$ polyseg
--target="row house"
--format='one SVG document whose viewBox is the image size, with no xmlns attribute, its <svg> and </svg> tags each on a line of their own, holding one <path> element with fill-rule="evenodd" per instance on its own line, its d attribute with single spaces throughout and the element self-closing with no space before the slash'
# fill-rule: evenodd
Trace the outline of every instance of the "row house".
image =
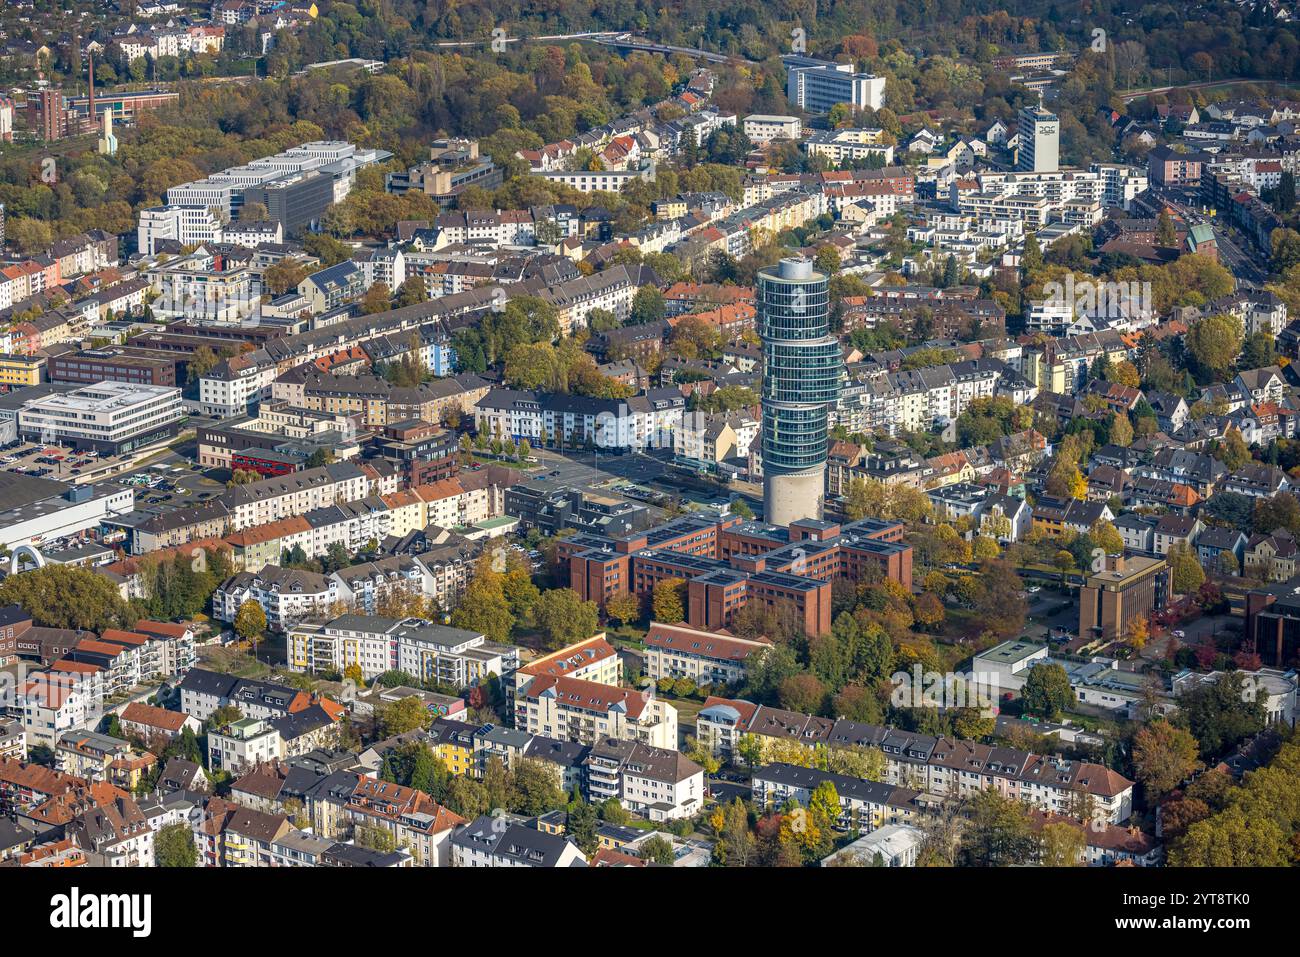
<svg viewBox="0 0 1300 957">
<path fill-rule="evenodd" d="M 474 686 L 494 675 L 508 681 L 519 666 L 519 648 L 489 642 L 481 633 L 439 625 L 416 618 L 400 620 L 371 615 L 345 614 L 318 626 L 301 625 L 288 631 L 286 657 L 289 670 L 308 673 L 340 672 L 354 665 L 360 668 L 366 681 L 390 670 L 400 670 L 426 680 L 458 687 Z"/>
<path fill-rule="evenodd" d="M 239 709 L 244 718 L 272 720 L 310 708 L 314 702 L 329 700 L 310 695 L 297 689 L 267 682 L 261 682 L 193 667 L 179 684 L 182 711 L 200 721 L 205 721 L 220 708 L 233 705 Z"/>
<path fill-rule="evenodd" d="M 1244 549 L 1242 561 L 1242 571 L 1246 577 L 1276 582 L 1287 581 L 1294 577 L 1300 565 L 1300 550 L 1293 535 L 1287 529 L 1281 528 L 1270 534 L 1256 533 L 1249 538 Z"/>
<path fill-rule="evenodd" d="M 655 698 L 650 693 L 607 685 L 578 678 L 543 675 L 531 679 L 517 690 L 515 704 L 515 727 L 529 733 L 587 744 L 609 737 L 637 741 L 654 747 L 675 749 L 677 745 L 677 713 L 671 705 Z"/>
<path fill-rule="evenodd" d="M 483 815 L 467 826 L 458 830 L 451 839 L 451 867 L 583 867 L 587 865 L 586 857 L 576 844 L 562 836 L 510 821 L 497 815 Z"/>
<path fill-rule="evenodd" d="M 369 481 L 363 471 L 353 463 L 343 462 L 269 478 L 232 488 L 221 497 L 230 514 L 230 527 L 236 531 L 340 503 L 363 499 L 370 493 Z"/>
<path fill-rule="evenodd" d="M 768 639 L 751 640 L 738 637 L 723 629 L 716 632 L 705 631 L 678 624 L 652 622 L 645 639 L 645 674 L 652 680 L 686 678 L 698 685 L 720 684 L 727 685 L 743 683 L 751 667 L 760 662 L 772 645 Z"/>
<path fill-rule="evenodd" d="M 1132 811 L 1133 782 L 1101 765 L 948 738 L 940 738 L 851 721 L 820 718 L 754 704 L 743 700 L 709 697 L 697 719 L 697 737 L 714 752 L 733 757 L 744 736 L 752 736 L 764 752 L 781 745 L 814 748 L 846 749 L 869 748 L 882 751 L 887 761 L 886 783 L 944 797 L 962 798 L 988 788 L 1048 812 L 1118 824 L 1128 821 Z"/>
<path fill-rule="evenodd" d="M 591 804 L 617 799 L 625 808 L 658 822 L 692 817 L 702 809 L 705 793 L 703 768 L 674 748 L 662 748 L 617 738 L 606 738 L 593 743 L 584 761 L 587 783 L 585 797 Z"/>
<path fill-rule="evenodd" d="M 918 790 L 855 778 L 847 775 L 782 763 L 773 763 L 754 770 L 751 782 L 751 796 L 757 807 L 778 812 L 791 800 L 807 808 L 813 792 L 825 782 L 834 785 L 841 811 L 833 824 L 836 830 L 866 833 L 891 825 L 910 824 L 919 819 L 923 810 Z"/>
<path fill-rule="evenodd" d="M 525 439 L 537 446 L 557 445 L 594 447 L 612 449 L 641 449 L 671 445 L 671 435 L 682 419 L 686 400 L 677 389 L 653 389 L 642 395 L 621 399 L 599 399 L 575 395 L 494 389 L 475 404 L 476 426 L 481 435 L 518 440 Z"/>
<path fill-rule="evenodd" d="M 1223 463 L 1210 455 L 1174 448 L 1166 448 L 1158 451 L 1149 462 L 1142 463 L 1131 469 L 1130 473 L 1134 479 L 1151 478 L 1189 486 L 1203 498 L 1210 497 L 1227 476 L 1229 471 Z"/>
<path fill-rule="evenodd" d="M 428 794 L 410 787 L 362 776 L 357 779 L 356 786 L 344 808 L 344 815 L 354 828 L 374 828 L 390 834 L 396 845 L 404 847 L 412 854 L 417 866 L 434 867 L 451 866 L 451 838 L 456 829 L 467 824 L 467 820 L 435 802 Z"/>
<path fill-rule="evenodd" d="M 301 569 L 288 569 L 266 564 L 259 572 L 240 572 L 220 584 L 212 595 L 212 615 L 220 621 L 234 622 L 244 602 L 253 601 L 263 608 L 269 629 L 280 633 L 308 618 L 325 615 L 342 599 L 338 582 L 331 577 Z"/>
</svg>

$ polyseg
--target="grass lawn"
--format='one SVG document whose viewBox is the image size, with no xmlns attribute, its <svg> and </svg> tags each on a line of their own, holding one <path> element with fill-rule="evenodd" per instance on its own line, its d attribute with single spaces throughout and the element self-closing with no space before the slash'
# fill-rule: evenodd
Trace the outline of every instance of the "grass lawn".
<svg viewBox="0 0 1300 957">
<path fill-rule="evenodd" d="M 658 692 L 657 697 L 667 701 L 677 710 L 679 726 L 688 726 L 694 730 L 698 713 L 703 709 L 705 703 L 701 700 L 689 698 L 676 698 Z"/>
<path fill-rule="evenodd" d="M 628 624 L 621 624 L 617 628 L 611 627 L 607 628 L 606 633 L 608 640 L 614 644 L 639 650 L 644 649 L 644 640 L 647 630 Z"/>
<path fill-rule="evenodd" d="M 215 645 L 198 648 L 198 655 L 202 663 L 217 671 L 245 678 L 261 679 L 266 677 L 272 668 L 262 660 L 254 659 L 250 650 L 233 647 Z M 260 645 L 259 653 L 263 652 Z"/>
</svg>

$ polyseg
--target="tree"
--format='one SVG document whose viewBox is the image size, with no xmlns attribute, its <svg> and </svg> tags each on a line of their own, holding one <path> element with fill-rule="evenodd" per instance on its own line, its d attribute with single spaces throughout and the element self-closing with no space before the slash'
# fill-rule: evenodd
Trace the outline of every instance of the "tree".
<svg viewBox="0 0 1300 957">
<path fill-rule="evenodd" d="M 122 628 L 135 620 L 113 581 L 91 569 L 62 564 L 50 564 L 37 569 L 6 577 L 0 584 L 0 607 L 18 604 L 30 615 L 37 626 L 101 632 L 108 628 Z"/>
<path fill-rule="evenodd" d="M 155 866 L 165 868 L 192 868 L 198 866 L 198 855 L 190 825 L 184 821 L 165 825 L 158 832 L 154 841 Z"/>
<path fill-rule="evenodd" d="M 1077 825 L 1066 821 L 1059 821 L 1045 824 L 1039 834 L 1041 861 L 1042 865 L 1048 867 L 1065 867 L 1080 866 L 1083 862 L 1086 849 L 1086 838 L 1083 829 Z"/>
<path fill-rule="evenodd" d="M 505 594 L 502 574 L 492 568 L 492 555 L 484 554 L 477 562 L 469 584 L 452 614 L 451 623 L 454 627 L 480 632 L 496 642 L 503 643 L 507 641 L 515 623 L 515 618 Z"/>
<path fill-rule="evenodd" d="M 1236 472 L 1253 461 L 1253 456 L 1239 429 L 1228 430 L 1212 452 L 1213 457 L 1222 462 L 1230 472 Z"/>
<path fill-rule="evenodd" d="M 1157 246 L 1171 247 L 1177 245 L 1177 233 L 1167 207 L 1162 206 L 1156 222 L 1155 242 Z"/>
<path fill-rule="evenodd" d="M 1256 501 L 1253 522 L 1255 531 L 1262 534 L 1270 534 L 1279 529 L 1285 529 L 1295 535 L 1300 534 L 1300 503 L 1292 495 L 1282 494 L 1267 498 L 1261 498 Z M 0 594 L 4 593 L 0 585 Z"/>
<path fill-rule="evenodd" d="M 717 773 L 721 766 L 721 759 L 709 748 L 693 736 L 687 735 L 685 742 L 684 753 L 704 770 L 706 775 L 712 775 Z"/>
<path fill-rule="evenodd" d="M 397 843 L 396 838 L 391 831 L 378 825 L 360 824 L 354 828 L 354 841 L 358 846 L 384 853 L 391 853 L 397 849 Z"/>
<path fill-rule="evenodd" d="M 530 614 L 541 593 L 532 579 L 531 568 L 521 553 L 513 550 L 507 555 L 505 571 L 501 581 L 501 588 L 512 615 L 518 620 L 526 620 Z"/>
<path fill-rule="evenodd" d="M 1027 278 L 1043 266 L 1043 256 L 1041 248 L 1035 233 L 1030 233 L 1025 236 L 1021 264 L 1024 274 Z"/>
<path fill-rule="evenodd" d="M 427 730 L 432 722 L 431 714 L 419 695 L 409 695 L 385 706 L 380 715 L 380 726 L 383 737 L 392 737 L 418 730 Z"/>
<path fill-rule="evenodd" d="M 309 274 L 308 269 L 301 260 L 286 258 L 278 261 L 267 267 L 263 272 L 263 285 L 274 296 L 282 295 L 291 289 L 296 289 Z"/>
<path fill-rule="evenodd" d="M 566 835 L 575 842 L 583 853 L 590 856 L 599 849 L 597 830 L 599 826 L 599 819 L 595 806 L 583 801 L 579 795 L 568 807 L 566 826 Z"/>
<path fill-rule="evenodd" d="M 682 622 L 685 616 L 684 600 L 686 589 L 686 580 L 676 578 L 658 580 L 653 587 L 651 607 L 654 620 L 666 624 L 676 624 Z"/>
<path fill-rule="evenodd" d="M 1066 709 L 1073 706 L 1076 700 L 1066 670 L 1059 664 L 1038 664 L 1031 668 L 1022 691 L 1022 700 L 1026 712 L 1054 721 Z"/>
<path fill-rule="evenodd" d="M 1194 773 L 1200 765 L 1198 758 L 1198 742 L 1190 733 L 1163 720 L 1158 720 L 1139 730 L 1133 740 L 1133 759 L 1136 777 L 1145 789 L 1149 805 L 1154 806 L 1162 798 Z"/>
<path fill-rule="evenodd" d="M 1127 636 L 1129 643 L 1136 651 L 1142 651 L 1149 637 L 1149 630 L 1146 618 L 1139 615 L 1133 618 L 1130 623 Z"/>
<path fill-rule="evenodd" d="M 391 291 L 385 283 L 378 282 L 367 289 L 361 301 L 362 315 L 371 315 L 387 311 L 390 307 Z"/>
<path fill-rule="evenodd" d="M 625 625 L 638 619 L 641 614 L 641 602 L 635 595 L 623 590 L 606 600 L 605 609 L 607 616 Z"/>
<path fill-rule="evenodd" d="M 1170 547 L 1166 557 L 1170 565 L 1172 590 L 1177 594 L 1194 594 L 1205 581 L 1205 574 L 1194 552 L 1187 544 L 1180 542 Z"/>
<path fill-rule="evenodd" d="M 833 245 L 827 244 L 820 247 L 816 252 L 813 263 L 815 269 L 829 276 L 838 272 L 841 264 L 841 258 L 837 249 Z"/>
<path fill-rule="evenodd" d="M 631 815 L 617 798 L 609 798 L 600 805 L 600 818 L 607 823 L 618 825 L 626 825 L 632 820 Z"/>
<path fill-rule="evenodd" d="M 1134 437 L 1134 430 L 1128 415 L 1116 414 L 1111 417 L 1110 428 L 1110 443 L 1126 449 L 1132 442 Z"/>
<path fill-rule="evenodd" d="M 779 693 L 781 707 L 794 711 L 815 714 L 820 712 L 827 693 L 826 687 L 814 674 L 798 674 L 790 677 L 781 682 Z"/>
<path fill-rule="evenodd" d="M 1039 850 L 1039 843 L 1034 835 L 1028 807 L 1020 801 L 1004 797 L 993 789 L 985 789 L 978 792 L 968 803 L 969 818 L 966 830 L 961 839 L 961 856 L 968 865 L 988 867 L 1008 866 L 1029 863 Z"/>
<path fill-rule="evenodd" d="M 1288 831 L 1274 820 L 1251 817 L 1239 807 L 1232 807 L 1222 812 L 1192 824 L 1170 850 L 1168 863 L 1174 867 L 1286 867 L 1293 863 Z"/>
<path fill-rule="evenodd" d="M 1186 348 L 1193 359 L 1203 368 L 1214 374 L 1221 374 L 1231 367 L 1241 352 L 1243 334 L 1241 321 L 1232 315 L 1222 314 L 1208 317 L 1194 324 L 1185 335 Z"/>
<path fill-rule="evenodd" d="M 1240 360 L 1240 366 L 1244 369 L 1259 369 L 1276 363 L 1278 358 L 1276 350 L 1274 337 L 1268 331 L 1262 330 L 1248 336 L 1244 343 Z"/>
<path fill-rule="evenodd" d="M 1104 549 L 1107 554 L 1122 554 L 1124 550 L 1123 538 L 1113 524 L 1104 518 L 1100 518 L 1089 528 L 1089 535 L 1096 547 Z"/>
<path fill-rule="evenodd" d="M 628 323 L 633 324 L 645 324 L 662 320 L 666 314 L 666 305 L 662 292 L 652 284 L 639 287 L 633 298 Z"/>
<path fill-rule="evenodd" d="M 393 304 L 393 308 L 401 308 L 422 303 L 428 301 L 428 288 L 424 278 L 420 276 L 410 276 L 402 282 L 398 288 Z"/>
<path fill-rule="evenodd" d="M 537 760 L 524 759 L 516 761 L 510 773 L 511 809 L 517 813 L 535 816 L 560 807 L 564 802 L 564 795 L 557 783 L 557 773 L 553 766 Z"/>
<path fill-rule="evenodd" d="M 1215 761 L 1246 738 L 1262 730 L 1265 724 L 1265 710 L 1262 698 L 1241 672 L 1233 671 L 1221 675 L 1216 681 L 1200 683 L 1178 697 L 1179 710 L 1175 719 L 1175 724 L 1187 729 L 1200 746 L 1200 758 L 1207 763 Z"/>
<path fill-rule="evenodd" d="M 946 616 L 946 610 L 941 600 L 933 594 L 926 592 L 917 597 L 914 609 L 915 623 L 931 630 L 936 629 L 943 624 Z"/>
<path fill-rule="evenodd" d="M 240 605 L 233 623 L 236 633 L 245 640 L 254 641 L 266 631 L 267 625 L 267 619 L 264 609 L 256 600 L 247 599 Z"/>
<path fill-rule="evenodd" d="M 650 862 L 663 866 L 671 866 L 675 860 L 673 846 L 667 839 L 660 835 L 656 834 L 643 841 L 639 846 L 638 853 L 641 859 Z"/>
<path fill-rule="evenodd" d="M 314 450 L 304 463 L 304 468 L 316 468 L 331 464 L 335 461 L 335 456 L 332 450 L 325 448 L 319 448 Z"/>
<path fill-rule="evenodd" d="M 186 371 L 187 381 L 194 382 L 212 370 L 220 360 L 216 353 L 207 345 L 197 348 L 191 358 Z"/>
<path fill-rule="evenodd" d="M 532 623 L 543 635 L 547 649 L 557 649 L 591 637 L 598 630 L 599 614 L 596 604 L 591 601 L 585 601 L 571 588 L 545 590 L 533 605 L 531 612 Z"/>
<path fill-rule="evenodd" d="M 748 811 L 741 799 L 737 798 L 729 805 L 717 808 L 709 820 L 717 837 L 714 849 L 714 860 L 720 864 L 733 867 L 747 867 L 753 864 L 757 850 L 757 843 L 750 828 Z"/>
<path fill-rule="evenodd" d="M 1004 559 L 989 559 L 980 564 L 980 574 L 976 580 L 977 594 L 975 602 L 975 610 L 986 628 L 999 638 L 1007 638 L 1019 632 L 1023 627 L 1028 606 L 1021 594 L 1023 585 L 1013 565 Z"/>
</svg>

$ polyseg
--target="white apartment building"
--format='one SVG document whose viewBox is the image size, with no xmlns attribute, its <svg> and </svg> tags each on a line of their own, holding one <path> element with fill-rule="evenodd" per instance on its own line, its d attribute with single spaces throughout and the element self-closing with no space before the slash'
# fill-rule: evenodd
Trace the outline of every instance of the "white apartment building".
<svg viewBox="0 0 1300 957">
<path fill-rule="evenodd" d="M 260 298 L 261 284 L 247 267 L 240 266 L 228 269 L 216 269 L 216 257 L 200 250 L 187 257 L 167 262 L 149 269 L 146 274 L 158 296 L 150 306 L 155 316 L 165 319 L 188 319 L 219 323 L 236 323 L 251 315 Z"/>
<path fill-rule="evenodd" d="M 213 770 L 224 770 L 237 774 L 258 764 L 282 758 L 282 740 L 280 734 L 269 722 L 259 719 L 245 718 L 234 722 L 224 730 L 210 730 L 208 734 L 209 768 Z"/>
<path fill-rule="evenodd" d="M 369 493 L 369 481 L 360 467 L 348 462 L 341 462 L 269 478 L 228 490 L 224 500 L 229 508 L 232 529 L 239 530 L 306 513 L 327 506 L 364 499 Z"/>
<path fill-rule="evenodd" d="M 54 749 L 64 732 L 85 727 L 88 719 L 96 713 L 96 698 L 74 674 L 44 671 L 29 675 L 26 684 L 22 687 L 19 699 L 28 746 L 43 746 Z"/>
<path fill-rule="evenodd" d="M 853 65 L 832 62 L 799 55 L 787 55 L 782 58 L 787 68 L 787 96 L 796 105 L 811 113 L 825 113 L 838 104 L 848 104 L 859 109 L 879 110 L 883 104 L 885 77 L 855 72 Z"/>
<path fill-rule="evenodd" d="M 776 139 L 799 140 L 801 133 L 801 123 L 798 117 L 784 115 L 752 114 L 744 119 L 742 126 L 743 132 L 755 145 L 764 145 Z"/>
<path fill-rule="evenodd" d="M 663 749 L 621 739 L 606 739 L 596 743 L 584 760 L 587 784 L 587 799 L 593 803 L 616 799 L 626 808 L 653 821 L 665 821 L 692 816 L 701 809 L 704 793 L 704 775 L 701 767 L 675 749 Z"/>
<path fill-rule="evenodd" d="M 216 210 L 217 214 L 228 221 L 232 211 L 232 200 L 237 188 L 234 184 L 227 182 L 219 182 L 211 178 L 178 185 L 168 189 L 165 197 L 167 206 L 197 207 Z"/>
<path fill-rule="evenodd" d="M 247 222 L 236 221 L 226 225 L 222 231 L 221 241 L 251 248 L 255 248 L 266 243 L 279 243 L 283 241 L 283 226 L 278 220 Z"/>
<path fill-rule="evenodd" d="M 698 685 L 739 683 L 745 679 L 748 667 L 760 661 L 771 647 L 770 642 L 712 633 L 683 625 L 652 622 L 645 640 L 646 676 L 656 681 L 665 678 L 686 678 Z"/>
<path fill-rule="evenodd" d="M 568 171 L 564 170 L 542 172 L 541 176 L 582 192 L 606 192 L 619 193 L 638 180 L 652 180 L 654 176 L 654 164 L 648 164 L 637 170 Z"/>
<path fill-rule="evenodd" d="M 269 397 L 277 375 L 276 365 L 244 361 L 237 358 L 218 363 L 213 369 L 200 377 L 200 407 L 203 415 L 219 418 L 229 418 L 247 414 L 250 407 Z"/>
<path fill-rule="evenodd" d="M 610 400 L 585 397 L 498 389 L 491 392 L 476 404 L 476 426 L 485 435 L 528 440 L 536 446 L 546 436 L 548 442 L 583 443 L 602 448 L 644 448 L 671 444 L 672 433 L 682 421 L 684 402 L 678 397 L 635 396 L 627 399 Z"/>
<path fill-rule="evenodd" d="M 622 660 L 603 632 L 587 639 L 533 660 L 517 670 L 512 688 L 516 691 L 534 677 L 543 676 L 565 676 L 617 687 L 621 683 L 623 674 Z"/>
<path fill-rule="evenodd" d="M 1038 106 L 1027 106 L 1020 111 L 1018 122 L 1019 143 L 1017 151 L 1017 169 L 1032 172 L 1055 172 L 1059 165 L 1059 117 Z"/>
<path fill-rule="evenodd" d="M 480 633 L 438 625 L 416 618 L 402 620 L 348 613 L 319 626 L 301 626 L 290 629 L 287 640 L 287 662 L 289 669 L 301 672 L 341 671 L 354 664 L 360 667 L 367 681 L 388 670 L 400 670 L 426 680 L 458 687 L 474 686 L 494 674 L 508 683 L 519 664 L 519 648 L 490 642 Z"/>
<path fill-rule="evenodd" d="M 221 621 L 233 622 L 244 602 L 251 600 L 261 606 L 266 615 L 268 628 L 279 633 L 308 618 L 327 615 L 332 606 L 340 600 L 341 593 L 337 581 L 321 574 L 299 569 L 287 569 L 268 564 L 258 572 L 240 572 L 223 582 L 214 592 L 212 598 L 212 614 Z"/>
<path fill-rule="evenodd" d="M 883 129 L 861 128 L 852 128 L 815 132 L 804 143 L 805 151 L 811 156 L 821 156 L 836 164 L 849 160 L 879 158 L 886 165 L 892 164 L 894 157 L 894 147 L 883 142 L 884 134 Z"/>
<path fill-rule="evenodd" d="M 676 710 L 669 704 L 656 698 L 649 692 L 617 687 L 577 678 L 542 675 L 521 683 L 515 697 L 515 727 L 528 733 L 587 744 L 609 737 L 638 742 L 660 748 L 676 749 L 678 740 Z"/>
<path fill-rule="evenodd" d="M 733 755 L 742 737 L 753 734 L 760 742 L 770 740 L 799 741 L 806 746 L 863 747 L 882 750 L 887 763 L 883 783 L 961 799 L 988 788 L 1051 813 L 1077 817 L 1081 796 L 1087 795 L 1094 819 L 1118 825 L 1128 820 L 1132 812 L 1133 782 L 1102 765 L 992 746 L 948 737 L 938 739 L 905 731 L 840 719 L 832 721 L 737 700 L 710 698 L 697 717 L 697 737 L 715 752 Z"/>
</svg>

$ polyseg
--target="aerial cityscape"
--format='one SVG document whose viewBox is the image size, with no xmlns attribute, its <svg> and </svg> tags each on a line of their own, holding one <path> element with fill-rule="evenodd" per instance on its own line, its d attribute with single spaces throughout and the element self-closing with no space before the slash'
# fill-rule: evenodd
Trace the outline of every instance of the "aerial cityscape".
<svg viewBox="0 0 1300 957">
<path fill-rule="evenodd" d="M 744 0 L 603 5 L 311 0 L 9 0 L 0 19 L 0 868 L 103 868 L 1071 868 L 1108 870 L 1293 867 L 1300 858 L 1300 204 L 1300 20 L 1277 0 L 1211 0 L 1185 5 L 1049 0 L 862 0 L 786 5 Z M 108 927 L 107 905 L 73 889 L 52 906 L 51 927 Z M 1213 927 L 1250 927 L 1221 909 Z"/>
</svg>

